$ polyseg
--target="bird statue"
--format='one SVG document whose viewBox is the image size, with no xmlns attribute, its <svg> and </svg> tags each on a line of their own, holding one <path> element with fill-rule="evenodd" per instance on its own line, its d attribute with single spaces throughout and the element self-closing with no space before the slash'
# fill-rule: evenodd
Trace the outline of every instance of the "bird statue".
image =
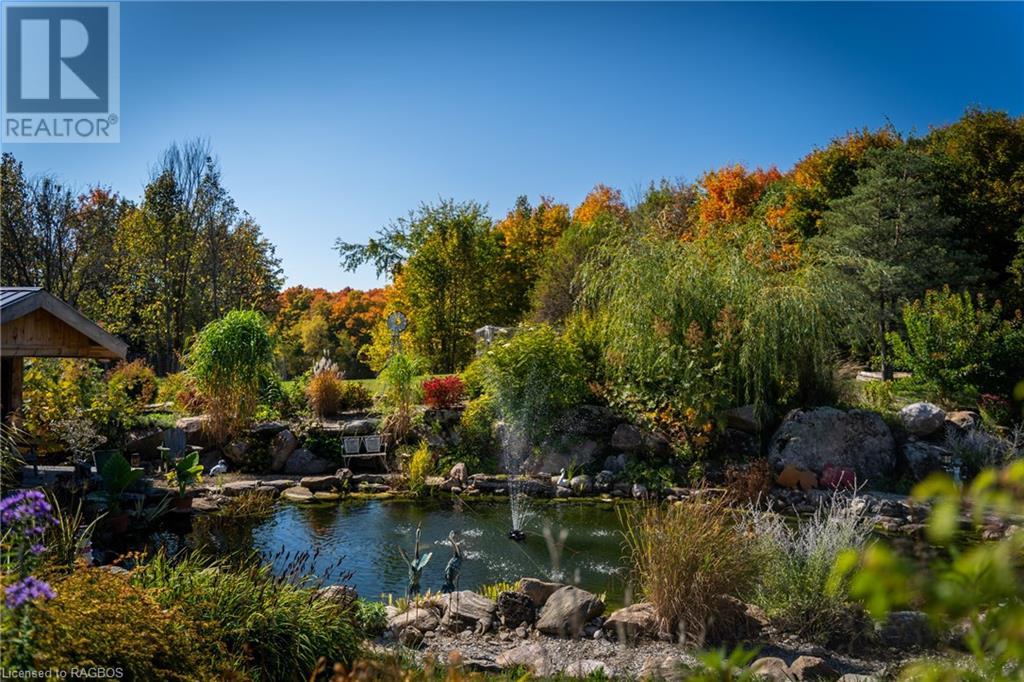
<svg viewBox="0 0 1024 682">
<path fill-rule="evenodd" d="M 422 572 L 432 556 L 432 551 L 421 555 L 421 545 L 420 543 L 421 531 L 419 524 L 416 529 L 414 548 L 412 557 L 409 557 L 401 546 L 398 547 L 399 553 L 407 565 L 409 579 L 406 596 L 410 600 L 420 592 L 420 581 Z"/>
<path fill-rule="evenodd" d="M 226 462 L 224 459 L 220 459 L 216 465 L 212 467 L 209 473 L 212 476 L 214 476 L 228 473 L 228 467 Z"/>
<path fill-rule="evenodd" d="M 560 471 L 559 477 L 556 484 L 559 487 L 570 487 L 570 482 L 566 477 L 566 473 L 564 467 Z"/>
<path fill-rule="evenodd" d="M 449 534 L 448 540 L 452 547 L 452 556 L 449 560 L 444 570 L 444 584 L 441 591 L 446 594 L 456 590 L 463 557 L 461 546 L 453 529 Z"/>
</svg>

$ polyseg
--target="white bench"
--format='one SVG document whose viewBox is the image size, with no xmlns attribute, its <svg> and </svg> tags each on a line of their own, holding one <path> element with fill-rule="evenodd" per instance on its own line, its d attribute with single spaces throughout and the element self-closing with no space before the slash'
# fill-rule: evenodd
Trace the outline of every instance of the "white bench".
<svg viewBox="0 0 1024 682">
<path fill-rule="evenodd" d="M 346 468 L 352 459 L 379 459 L 383 464 L 385 471 L 390 472 L 387 457 L 387 446 L 384 437 L 379 434 L 364 436 L 348 436 L 343 438 L 343 451 L 342 455 Z"/>
</svg>

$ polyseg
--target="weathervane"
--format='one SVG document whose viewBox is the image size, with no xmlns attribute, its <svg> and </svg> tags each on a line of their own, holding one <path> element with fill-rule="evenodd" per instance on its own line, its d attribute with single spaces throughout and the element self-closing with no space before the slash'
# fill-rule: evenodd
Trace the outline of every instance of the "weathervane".
<svg viewBox="0 0 1024 682">
<path fill-rule="evenodd" d="M 394 311 L 387 317 L 387 325 L 392 334 L 392 347 L 395 352 L 401 352 L 401 332 L 405 330 L 408 324 L 406 315 L 400 311 Z"/>
</svg>

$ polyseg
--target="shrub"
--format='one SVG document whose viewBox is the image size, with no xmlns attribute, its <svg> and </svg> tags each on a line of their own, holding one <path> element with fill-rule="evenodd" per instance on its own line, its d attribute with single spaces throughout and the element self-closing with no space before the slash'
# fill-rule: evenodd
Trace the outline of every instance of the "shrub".
<svg viewBox="0 0 1024 682">
<path fill-rule="evenodd" d="M 60 570 L 73 568 L 85 548 L 90 546 L 93 533 L 102 516 L 98 517 L 87 523 L 81 499 L 76 500 L 73 507 L 70 502 L 62 506 L 53 492 L 47 492 L 47 498 L 53 509 L 53 513 L 57 523 L 48 529 L 44 536 L 47 549 L 46 557 L 50 567 Z"/>
<path fill-rule="evenodd" d="M 429 407 L 437 409 L 449 409 L 461 403 L 465 392 L 465 384 L 459 376 L 451 375 L 442 377 L 434 377 L 424 380 L 421 386 L 423 394 L 424 403 Z"/>
<path fill-rule="evenodd" d="M 770 510 L 750 510 L 750 529 L 757 542 L 760 559 L 760 577 L 753 599 L 782 630 L 823 643 L 835 646 L 856 644 L 859 626 L 850 616 L 855 613 L 845 588 L 829 589 L 829 577 L 836 558 L 847 550 L 858 550 L 866 545 L 872 527 L 870 519 L 860 512 L 852 499 L 835 494 L 817 510 L 813 516 L 793 522 Z"/>
<path fill-rule="evenodd" d="M 247 427 L 251 422 L 260 402 L 262 381 L 273 369 L 273 345 L 264 316 L 255 311 L 236 310 L 230 312 L 221 319 L 210 323 L 199 332 L 186 358 L 189 371 L 195 380 L 209 417 L 204 425 L 214 437 L 223 440 Z"/>
<path fill-rule="evenodd" d="M 237 658 L 242 666 L 259 679 L 276 680 L 306 680 L 322 655 L 331 661 L 349 663 L 354 659 L 358 649 L 359 634 L 349 607 L 336 601 L 315 597 L 316 582 L 303 578 L 296 584 L 274 577 L 271 566 L 262 564 L 254 557 L 244 559 L 238 566 L 222 562 L 208 563 L 189 556 L 175 564 L 161 553 L 133 573 L 133 583 L 152 591 L 161 607 L 178 609 L 202 631 L 204 640 L 219 642 L 230 656 Z M 130 642 L 131 638 L 113 641 Z"/>
<path fill-rule="evenodd" d="M 153 402 L 157 392 L 157 383 L 155 371 L 141 358 L 127 363 L 123 362 L 109 372 L 106 377 L 108 391 L 123 393 L 134 405 L 141 407 Z"/>
<path fill-rule="evenodd" d="M 39 607 L 33 619 L 34 666 L 41 670 L 93 667 L 106 668 L 122 668 L 127 679 L 142 680 L 187 680 L 218 677 L 217 672 L 210 669 L 210 662 L 224 659 L 206 632 L 201 633 L 173 604 L 160 604 L 154 594 L 131 584 L 126 578 L 100 569 L 80 569 L 54 583 L 56 597 Z"/>
<path fill-rule="evenodd" d="M 511 339 L 494 342 L 479 360 L 486 394 L 493 399 L 493 406 L 510 427 L 520 433 L 529 445 L 537 446 L 546 438 L 557 419 L 565 409 L 583 402 L 589 394 L 585 379 L 585 370 L 577 348 L 560 336 L 548 324 L 521 328 Z"/>
<path fill-rule="evenodd" d="M 775 482 L 775 477 L 773 469 L 767 460 L 760 459 L 744 464 L 735 464 L 728 466 L 725 473 L 727 494 L 733 503 L 745 505 L 757 504 L 766 499 Z"/>
<path fill-rule="evenodd" d="M 339 409 L 343 387 L 342 379 L 336 373 L 329 371 L 324 371 L 313 375 L 306 388 L 306 393 L 310 407 L 319 418 L 337 414 Z"/>
<path fill-rule="evenodd" d="M 388 620 L 386 607 L 382 602 L 359 599 L 356 603 L 356 620 L 362 632 L 365 637 L 375 637 L 383 633 L 387 627 Z"/>
<path fill-rule="evenodd" d="M 681 641 L 700 644 L 703 640 L 710 621 L 723 597 L 741 597 L 750 589 L 759 568 L 754 557 L 752 539 L 740 529 L 723 498 L 707 502 L 686 502 L 664 507 L 656 505 L 623 511 L 624 536 L 632 567 L 632 576 L 644 597 L 653 604 L 662 630 L 677 633 Z"/>
<path fill-rule="evenodd" d="M 1001 321 L 1002 307 L 997 301 L 990 309 L 981 295 L 974 299 L 968 292 L 953 292 L 946 286 L 940 291 L 928 291 L 923 298 L 904 307 L 902 313 L 906 338 L 890 333 L 889 338 L 898 365 L 910 371 L 913 383 L 931 390 L 940 399 L 954 401 L 975 398 L 979 390 L 1008 394 L 1024 370 L 1024 325 L 1019 314 L 1012 320 Z"/>
<path fill-rule="evenodd" d="M 36 358 L 26 364 L 23 386 L 23 404 L 21 410 L 24 417 L 23 426 L 28 433 L 43 441 L 61 441 L 61 434 L 55 425 L 70 415 L 80 414 L 86 417 L 94 427 L 99 428 L 99 421 L 91 412 L 94 405 L 102 400 L 106 390 L 102 380 L 102 372 L 94 362 L 82 360 L 64 360 Z"/>
<path fill-rule="evenodd" d="M 187 414 L 194 414 L 200 412 L 202 408 L 202 400 L 195 379 L 186 371 L 166 375 L 159 383 L 157 401 L 164 403 L 172 403 L 175 410 Z"/>
<path fill-rule="evenodd" d="M 496 414 L 493 398 L 483 395 L 468 402 L 461 416 L 458 428 L 459 440 L 456 447 L 457 457 L 473 470 L 478 470 L 480 462 L 493 458 L 498 451 L 499 446 L 494 429 Z"/>
<path fill-rule="evenodd" d="M 368 388 L 360 382 L 351 380 L 342 382 L 342 388 L 339 400 L 339 410 L 362 409 L 371 407 L 373 403 L 373 397 Z"/>
<path fill-rule="evenodd" d="M 434 458 L 427 443 L 424 440 L 412 453 L 409 460 L 408 469 L 408 485 L 410 490 L 413 494 L 420 495 L 426 490 L 426 478 L 433 471 L 434 465 Z"/>
</svg>

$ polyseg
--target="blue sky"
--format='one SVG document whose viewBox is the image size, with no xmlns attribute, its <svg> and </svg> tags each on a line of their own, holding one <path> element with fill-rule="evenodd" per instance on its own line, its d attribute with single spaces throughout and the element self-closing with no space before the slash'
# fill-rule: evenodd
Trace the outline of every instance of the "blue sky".
<svg viewBox="0 0 1024 682">
<path fill-rule="evenodd" d="M 97 181 L 133 198 L 139 197 L 153 163 L 169 142 L 199 135 L 209 138 L 222 165 L 224 181 L 239 205 L 254 216 L 277 247 L 289 283 L 336 288 L 375 285 L 374 272 L 343 273 L 332 247 L 335 237 L 360 242 L 390 220 L 441 196 L 484 201 L 499 218 L 522 193 L 534 200 L 542 193 L 574 205 L 598 181 L 621 188 L 628 199 L 654 178 L 694 178 L 709 168 L 733 162 L 787 168 L 809 150 L 850 129 L 892 123 L 906 133 L 955 120 L 970 103 L 1024 114 L 1024 4 L 609 4 L 121 3 L 121 142 L 117 144 L 7 144 L 31 174 L 51 172 L 78 190 Z"/>
</svg>

